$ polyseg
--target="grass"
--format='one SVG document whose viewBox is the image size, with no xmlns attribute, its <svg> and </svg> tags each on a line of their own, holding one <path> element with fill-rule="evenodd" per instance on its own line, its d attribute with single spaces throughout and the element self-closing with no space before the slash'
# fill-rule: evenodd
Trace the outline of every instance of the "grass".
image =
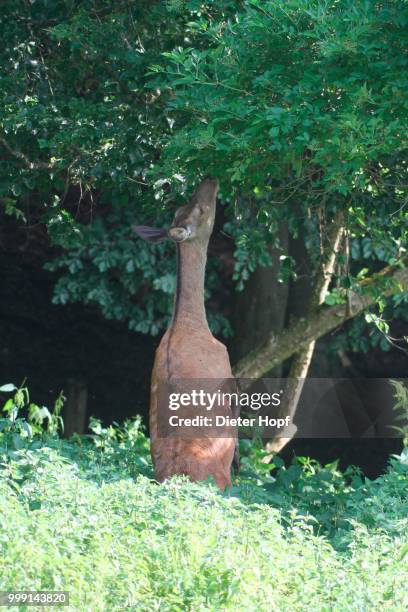
<svg viewBox="0 0 408 612">
<path fill-rule="evenodd" d="M 408 574 L 408 449 L 398 458 L 394 458 L 387 473 L 374 481 L 363 480 L 355 470 L 343 476 L 334 465 L 323 467 L 304 458 L 288 468 L 278 464 L 273 475 L 266 473 L 255 448 L 243 443 L 243 473 L 230 493 L 222 496 L 211 482 L 193 484 L 177 478 L 162 486 L 153 481 L 147 441 L 137 420 L 120 427 L 103 428 L 94 420 L 94 436 L 60 440 L 51 426 L 51 433 L 26 435 L 22 426 L 20 443 L 14 437 L 18 428 L 3 425 L 0 440 L 0 590 L 69 590 L 72 610 L 198 611 L 203 610 L 282 611 L 303 610 L 406 610 L 408 606 L 407 582 Z"/>
</svg>

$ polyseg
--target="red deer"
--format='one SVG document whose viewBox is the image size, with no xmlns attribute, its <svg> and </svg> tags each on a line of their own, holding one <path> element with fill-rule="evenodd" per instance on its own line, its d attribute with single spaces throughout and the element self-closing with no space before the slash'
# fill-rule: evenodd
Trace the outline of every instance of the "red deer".
<svg viewBox="0 0 408 612">
<path fill-rule="evenodd" d="M 151 440 L 151 452 L 157 480 L 161 482 L 174 475 L 186 475 L 193 481 L 200 481 L 212 476 L 221 491 L 232 484 L 230 474 L 237 440 L 232 437 L 199 437 L 190 439 L 173 437 L 158 437 L 158 393 L 159 385 L 175 379 L 232 379 L 229 357 L 225 346 L 213 337 L 207 322 L 204 301 L 204 283 L 208 244 L 214 226 L 218 180 L 206 177 L 200 185 L 187 205 L 181 207 L 176 211 L 172 225 L 168 230 L 139 226 L 133 227 L 137 234 L 145 240 L 156 242 L 168 238 L 176 243 L 177 253 L 177 283 L 172 320 L 157 349 L 152 375 L 149 419 Z"/>
</svg>

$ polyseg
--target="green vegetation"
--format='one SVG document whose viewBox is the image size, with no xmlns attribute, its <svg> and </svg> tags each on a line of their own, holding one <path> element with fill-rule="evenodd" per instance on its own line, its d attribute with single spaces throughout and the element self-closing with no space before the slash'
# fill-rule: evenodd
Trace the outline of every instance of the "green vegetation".
<svg viewBox="0 0 408 612">
<path fill-rule="evenodd" d="M 290 378 L 306 378 L 316 340 L 341 326 L 342 333 L 327 341 L 333 351 L 377 351 L 404 344 L 408 317 L 408 229 L 406 141 L 408 73 L 405 42 L 408 28 L 408 0 L 236 0 L 3 0 L 0 17 L 0 176 L 1 242 L 18 270 L 20 257 L 55 274 L 54 303 L 78 302 L 99 308 L 106 318 L 125 321 L 133 331 L 156 335 L 167 326 L 176 283 L 173 247 L 164 243 L 152 248 L 133 238 L 132 223 L 167 225 L 176 205 L 184 203 L 202 177 L 210 172 L 220 180 L 218 215 L 207 269 L 208 318 L 215 334 L 238 336 L 234 369 L 244 378 L 262 375 L 292 358 Z M 51 410 L 31 403 L 27 389 L 4 384 L 0 392 L 11 394 L 0 417 L 0 589 L 67 589 L 76 610 L 342 610 L 408 610 L 408 449 L 392 459 L 388 472 L 374 481 L 365 480 L 354 468 L 342 475 L 334 464 L 322 467 L 305 457 L 286 467 L 277 458 L 268 466 L 261 462 L 265 452 L 255 443 L 242 443 L 243 469 L 231 492 L 222 496 L 211 483 L 191 484 L 177 478 L 161 487 L 154 482 L 148 443 L 139 419 L 105 428 L 96 419 L 91 422 L 92 435 L 61 439 L 63 395 Z M 406 392 L 396 386 L 397 406 L 406 409 Z M 29 313 L 22 325 L 35 326 L 36 313 Z"/>
<path fill-rule="evenodd" d="M 382 607 L 394 611 L 407 609 L 408 547 L 408 448 L 391 462 L 388 472 L 374 481 L 364 480 L 355 471 L 340 475 L 335 465 L 323 467 L 303 459 L 288 467 L 277 465 L 272 477 L 259 460 L 262 452 L 243 443 L 243 472 L 230 493 L 222 496 L 212 483 L 192 484 L 177 478 L 161 486 L 153 481 L 147 441 L 138 420 L 105 429 L 97 420 L 92 422 L 93 434 L 66 441 L 57 436 L 54 417 L 44 412 L 45 432 L 34 431 L 19 412 L 10 413 L 9 402 L 6 419 L 0 419 L 0 589 L 68 589 L 74 610 L 251 610 L 376 610 Z M 19 410 L 25 410 L 27 398 L 25 392 Z"/>
<path fill-rule="evenodd" d="M 131 240 L 131 223 L 152 221 L 163 224 L 171 217 L 174 202 L 182 202 L 202 176 L 210 171 L 221 180 L 221 199 L 234 262 L 233 279 L 240 290 L 258 265 L 270 264 L 272 247 L 279 249 L 276 264 L 282 284 L 294 278 L 303 259 L 281 235 L 283 225 L 292 238 L 303 236 L 312 269 L 317 269 L 329 222 L 337 213 L 348 237 L 338 257 L 332 291 L 326 297 L 327 305 L 347 302 L 350 291 L 360 293 L 360 281 L 386 264 L 405 267 L 407 235 L 406 188 L 406 121 L 407 59 L 403 44 L 407 34 L 408 14 L 405 0 L 374 2 L 295 0 L 288 2 L 254 0 L 125 2 L 56 0 L 31 2 L 4 0 L 0 22 L 3 43 L 0 58 L 4 70 L 0 78 L 0 148 L 4 158 L 0 170 L 0 201 L 6 214 L 29 224 L 44 223 L 54 249 L 46 254 L 49 268 L 60 271 L 54 298 L 57 303 L 76 301 L 98 305 L 106 317 L 125 320 L 133 330 L 156 334 L 167 325 L 174 287 L 174 263 L 167 244 L 152 250 Z M 367 351 L 373 345 L 388 350 L 392 335 L 387 322 L 393 317 L 406 318 L 406 286 L 394 287 L 397 298 L 384 299 L 385 286 L 374 284 L 375 305 L 369 318 L 359 317 L 347 342 L 350 349 Z M 229 334 L 230 323 L 220 309 L 208 309 L 214 332 Z M 210 258 L 209 293 L 222 286 L 216 261 Z"/>
</svg>

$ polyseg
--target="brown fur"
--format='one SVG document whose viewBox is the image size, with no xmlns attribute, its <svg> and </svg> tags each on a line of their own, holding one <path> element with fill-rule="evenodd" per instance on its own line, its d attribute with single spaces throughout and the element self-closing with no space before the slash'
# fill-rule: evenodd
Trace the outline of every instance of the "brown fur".
<svg viewBox="0 0 408 612">
<path fill-rule="evenodd" d="M 177 473 L 189 476 L 194 481 L 204 480 L 211 474 L 221 490 L 231 485 L 230 470 L 236 442 L 230 438 L 208 438 L 182 439 L 169 437 L 161 438 L 157 436 L 157 392 L 160 384 L 168 380 L 168 371 L 167 354 L 170 336 L 172 345 L 170 349 L 172 378 L 186 379 L 191 378 L 232 378 L 228 355 L 225 346 L 213 338 L 209 330 L 177 325 L 174 329 L 170 328 L 163 338 L 157 351 L 152 376 L 150 413 L 151 451 L 157 480 L 162 481 Z"/>
<path fill-rule="evenodd" d="M 158 390 L 161 384 L 178 379 L 216 379 L 233 378 L 226 347 L 213 337 L 207 325 L 204 304 L 204 278 L 207 248 L 214 222 L 218 183 L 213 179 L 205 179 L 196 192 L 188 205 L 179 209 L 168 233 L 178 244 L 177 292 L 175 298 L 173 319 L 157 350 L 152 374 L 150 412 L 151 452 L 157 480 L 162 481 L 174 475 L 187 475 L 192 481 L 201 481 L 212 475 L 221 491 L 231 484 L 230 470 L 234 455 L 235 443 L 234 438 L 204 438 L 184 439 L 158 436 Z M 231 415 L 230 407 L 226 405 L 225 411 Z M 190 232 L 188 241 L 183 237 Z"/>
</svg>

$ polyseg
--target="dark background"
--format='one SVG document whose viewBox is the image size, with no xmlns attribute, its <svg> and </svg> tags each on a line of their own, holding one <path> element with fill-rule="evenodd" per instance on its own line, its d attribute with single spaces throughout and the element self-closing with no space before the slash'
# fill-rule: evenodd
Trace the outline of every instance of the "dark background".
<svg viewBox="0 0 408 612">
<path fill-rule="evenodd" d="M 97 308 L 77 304 L 62 306 L 52 304 L 52 294 L 56 276 L 44 270 L 46 244 L 41 228 L 31 228 L 28 239 L 26 230 L 8 220 L 3 226 L 0 259 L 1 289 L 0 312 L 0 384 L 11 382 L 19 386 L 24 380 L 35 403 L 51 406 L 61 390 L 66 390 L 68 381 L 72 379 L 85 383 L 88 391 L 88 416 L 97 416 L 106 424 L 141 414 L 147 426 L 150 375 L 156 348 L 161 336 L 153 337 L 129 331 L 126 324 L 104 319 Z M 374 477 L 385 469 L 389 455 L 401 450 L 400 440 L 295 440 L 286 447 L 282 454 L 287 461 L 295 454 L 307 454 L 324 462 L 339 460 L 342 469 L 351 464 L 359 465 L 368 476 Z M 309 376 L 324 377 L 406 377 L 408 361 L 406 355 L 399 350 L 393 349 L 387 352 L 372 348 L 368 353 L 347 353 L 346 359 L 326 350 L 331 338 L 327 337 L 318 342 Z M 231 285 L 217 298 L 223 301 L 224 310 L 231 315 L 238 300 L 250 299 L 250 289 L 241 294 L 234 292 Z M 236 333 L 227 343 L 234 362 L 238 353 L 239 337 Z M 211 249 L 221 250 L 216 240 Z"/>
</svg>

